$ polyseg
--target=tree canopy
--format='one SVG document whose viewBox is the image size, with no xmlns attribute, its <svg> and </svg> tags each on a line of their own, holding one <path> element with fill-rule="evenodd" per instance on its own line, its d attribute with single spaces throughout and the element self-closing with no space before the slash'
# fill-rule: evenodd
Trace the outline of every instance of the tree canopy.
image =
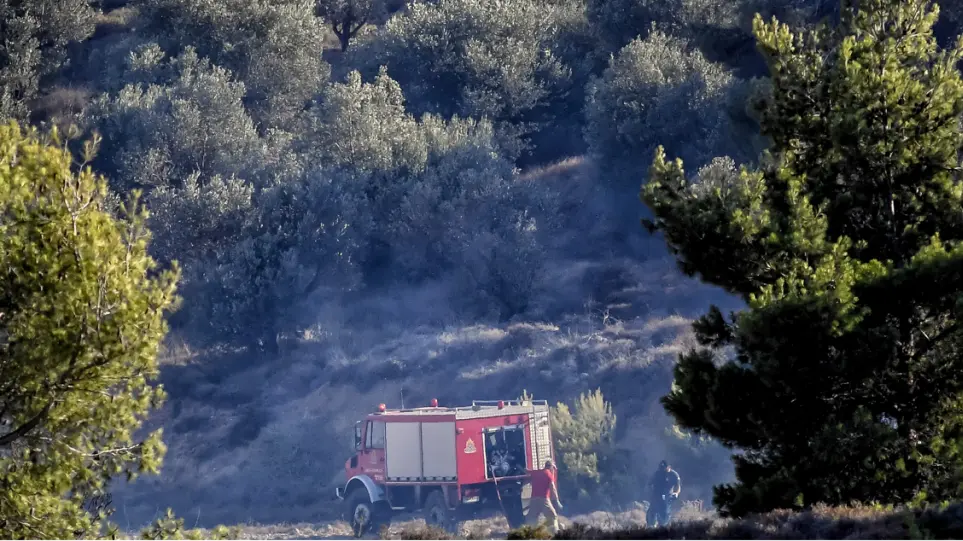
<svg viewBox="0 0 963 541">
<path fill-rule="evenodd" d="M 26 120 L 30 113 L 32 102 L 41 92 L 41 78 L 54 74 L 65 61 L 67 44 L 89 37 L 93 33 L 95 12 L 88 1 L 80 0 L 0 0 L 0 34 L 3 38 L 0 48 L 0 120 L 13 119 Z"/>
<path fill-rule="evenodd" d="M 729 515 L 821 503 L 935 501 L 960 496 L 963 441 L 963 389 L 959 303 L 963 262 L 963 186 L 960 165 L 963 84 L 957 66 L 963 55 L 963 39 L 945 51 L 938 46 L 932 31 L 939 9 L 925 0 L 867 0 L 843 5 L 841 24 L 800 31 L 757 16 L 753 29 L 771 72 L 771 93 L 762 105 L 762 131 L 773 143 L 758 167 L 735 168 L 720 161 L 691 177 L 660 148 L 641 196 L 654 215 L 645 225 L 663 233 L 682 270 L 743 297 L 749 308 L 727 318 L 715 307 L 694 325 L 701 345 L 682 356 L 675 370 L 677 388 L 662 400 L 683 427 L 708 434 L 741 451 L 734 457 L 738 482 L 716 487 L 716 503 Z"/>
<path fill-rule="evenodd" d="M 174 306 L 177 269 L 159 271 L 147 252 L 148 240 L 144 211 L 134 201 L 116 218 L 105 208 L 106 182 L 86 168 L 76 173 L 70 151 L 43 142 L 35 131 L 22 131 L 15 123 L 0 127 L 0 325 L 0 511 L 0 534 L 5 538 L 71 538 L 96 532 L 100 517 L 92 517 L 83 507 L 84 499 L 102 492 L 111 476 L 156 472 L 165 449 L 158 430 L 141 439 L 134 436 L 149 411 L 163 401 L 164 391 L 151 383 L 157 375 L 157 350 L 166 330 L 165 313 Z"/>
<path fill-rule="evenodd" d="M 619 51 L 599 78 L 589 83 L 585 108 L 586 125 L 585 138 L 591 152 L 607 170 L 617 171 L 633 178 L 644 169 L 638 153 L 651 154 L 659 140 L 671 140 L 669 151 L 681 153 L 686 161 L 702 164 L 718 151 L 738 151 L 738 145 L 731 129 L 728 101 L 738 83 L 726 69 L 709 61 L 685 41 L 657 31 L 643 39 L 634 40 Z M 682 109 L 689 112 L 684 115 L 674 114 Z"/>
<path fill-rule="evenodd" d="M 327 22 L 339 40 L 342 53 L 347 50 L 352 39 L 368 24 L 386 15 L 388 7 L 384 0 L 317 0 L 315 4 L 315 13 Z"/>
</svg>

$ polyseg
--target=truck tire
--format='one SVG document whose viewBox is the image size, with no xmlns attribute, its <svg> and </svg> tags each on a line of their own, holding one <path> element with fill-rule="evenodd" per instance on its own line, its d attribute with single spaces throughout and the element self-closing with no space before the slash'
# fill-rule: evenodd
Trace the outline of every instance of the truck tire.
<svg viewBox="0 0 963 541">
<path fill-rule="evenodd" d="M 387 503 L 382 501 L 372 503 L 366 489 L 356 489 L 351 492 L 346 499 L 345 519 L 350 524 L 355 537 L 361 537 L 367 534 L 378 534 L 382 526 L 390 526 L 391 510 Z"/>
<path fill-rule="evenodd" d="M 439 490 L 433 490 L 428 496 L 425 501 L 424 510 L 426 524 L 439 527 L 448 531 L 453 531 L 455 526 L 454 516 L 453 512 L 449 509 L 443 492 Z"/>
</svg>

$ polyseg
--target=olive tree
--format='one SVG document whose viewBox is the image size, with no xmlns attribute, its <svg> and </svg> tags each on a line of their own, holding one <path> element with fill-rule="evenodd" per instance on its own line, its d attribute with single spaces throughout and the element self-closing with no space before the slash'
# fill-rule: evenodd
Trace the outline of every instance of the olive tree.
<svg viewBox="0 0 963 541">
<path fill-rule="evenodd" d="M 737 27 L 742 7 L 746 1 L 718 0 L 588 0 L 586 10 L 594 30 L 609 51 L 617 51 L 637 38 L 646 38 L 654 27 L 678 37 L 686 38 Z"/>
<path fill-rule="evenodd" d="M 710 62 L 697 50 L 691 49 L 686 41 L 656 31 L 643 40 L 636 39 L 619 51 L 603 74 L 589 85 L 587 102 L 585 108 L 586 122 L 585 135 L 590 151 L 607 170 L 621 177 L 635 176 L 644 173 L 646 166 L 642 157 L 651 155 L 659 144 L 684 157 L 688 163 L 704 164 L 715 154 L 733 151 L 728 116 L 730 92 L 737 82 L 726 69 Z"/>
<path fill-rule="evenodd" d="M 0 0 L 0 95 L 0 120 L 13 118 L 23 120 L 27 118 L 30 112 L 31 101 L 39 96 L 42 78 L 52 75 L 61 67 L 66 57 L 66 48 L 69 43 L 85 39 L 93 33 L 96 12 L 87 0 Z"/>
<path fill-rule="evenodd" d="M 551 119 L 550 105 L 564 98 L 570 87 L 571 69 L 562 62 L 553 50 L 560 26 L 554 20 L 559 7 L 536 0 L 440 0 L 413 4 L 405 11 L 395 16 L 369 41 L 354 48 L 351 62 L 369 76 L 374 76 L 380 66 L 385 66 L 388 73 L 403 89 L 410 110 L 417 115 L 429 112 L 448 118 L 455 115 L 480 119 L 487 116 L 505 134 L 520 135 L 530 133 Z M 508 151 L 517 153 L 522 149 L 504 144 Z"/>
<path fill-rule="evenodd" d="M 727 63 L 733 67 L 752 68 L 749 57 L 761 60 L 755 52 L 751 24 L 752 18 L 757 12 L 766 18 L 776 16 L 788 23 L 798 26 L 812 23 L 837 12 L 839 0 L 588 0 L 586 10 L 593 30 L 607 51 L 616 52 L 636 38 L 646 38 L 653 28 L 691 42 L 713 60 Z"/>
<path fill-rule="evenodd" d="M 226 340 L 273 352 L 277 351 L 279 336 L 313 322 L 306 307 L 316 300 L 326 300 L 355 285 L 353 261 L 353 231 L 346 215 L 357 206 L 341 198 L 336 176 L 312 175 L 300 180 L 273 185 L 261 191 L 254 200 L 255 211 L 252 215 L 242 206 L 226 216 L 209 208 L 208 213 L 222 220 L 216 224 L 225 229 L 226 237 L 212 246 L 188 269 L 194 303 L 185 322 L 188 330 L 199 338 Z M 244 203 L 244 187 L 226 188 L 222 193 L 223 200 Z"/>
<path fill-rule="evenodd" d="M 0 306 L 0 534 L 5 538 L 74 538 L 94 532 L 101 517 L 92 517 L 84 508 L 85 498 L 101 493 L 110 479 L 124 473 L 129 479 L 142 472 L 156 472 L 165 450 L 158 430 L 142 438 L 134 436 L 147 414 L 163 400 L 163 390 L 150 382 L 158 375 L 157 352 L 166 331 L 164 313 L 174 306 L 177 269 L 159 271 L 147 251 L 149 237 L 142 209 L 134 201 L 118 219 L 105 210 L 106 182 L 88 169 L 75 173 L 71 154 L 62 148 L 44 145 L 35 132 L 24 132 L 13 123 L 0 128 Z"/>
<path fill-rule="evenodd" d="M 243 104 L 245 85 L 232 79 L 230 71 L 210 64 L 189 47 L 180 57 L 166 60 L 157 45 L 145 45 L 133 56 L 130 78 L 137 82 L 127 85 L 115 95 L 106 94 L 97 99 L 87 112 L 89 125 L 103 135 L 105 142 L 97 163 L 101 170 L 112 173 L 114 189 L 123 194 L 133 188 L 149 188 L 168 185 L 180 185 L 191 174 L 198 172 L 206 179 L 215 175 L 254 174 L 264 166 L 267 154 L 266 142 L 260 138 Z"/>
<path fill-rule="evenodd" d="M 454 276 L 473 294 L 483 295 L 499 313 L 512 313 L 523 308 L 538 274 L 541 253 L 536 235 L 550 223 L 537 221 L 534 216 L 551 216 L 552 200 L 541 186 L 519 182 L 511 161 L 500 154 L 499 140 L 491 122 L 456 118 L 449 120 L 428 113 L 417 119 L 406 111 L 402 88 L 383 69 L 373 82 L 364 84 L 359 73 L 350 73 L 345 83 L 331 85 L 316 116 L 321 163 L 353 172 L 352 188 L 363 205 L 355 218 L 356 235 L 365 241 L 359 260 L 369 274 L 390 263 L 393 276 L 415 281 L 442 275 Z"/>
<path fill-rule="evenodd" d="M 384 0 L 316 0 L 315 13 L 327 23 L 338 38 L 342 52 L 347 50 L 351 41 L 361 29 L 383 17 L 387 14 L 387 7 Z"/>
<path fill-rule="evenodd" d="M 199 56 L 207 58 L 215 65 L 230 70 L 245 84 L 245 104 L 260 127 L 293 130 L 307 102 L 317 94 L 330 75 L 330 68 L 321 58 L 323 47 L 323 26 L 314 13 L 314 3 L 310 0 L 146 0 L 142 6 L 144 33 L 155 38 L 167 54 L 178 55 L 187 47 L 195 48 Z"/>
</svg>

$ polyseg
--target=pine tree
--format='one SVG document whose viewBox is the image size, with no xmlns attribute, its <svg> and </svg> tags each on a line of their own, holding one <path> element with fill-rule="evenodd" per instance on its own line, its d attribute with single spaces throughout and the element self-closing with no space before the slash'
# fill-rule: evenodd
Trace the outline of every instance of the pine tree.
<svg viewBox="0 0 963 541">
<path fill-rule="evenodd" d="M 106 183 L 86 168 L 76 173 L 70 152 L 57 146 L 44 144 L 35 131 L 24 131 L 12 123 L 0 127 L 0 537 L 8 539 L 72 538 L 98 534 L 104 516 L 92 517 L 83 507 L 85 499 L 102 494 L 111 477 L 157 471 L 165 449 L 158 430 L 142 439 L 135 435 L 149 411 L 163 400 L 163 390 L 150 382 L 158 375 L 157 351 L 166 330 L 164 314 L 173 305 L 176 270 L 159 272 L 148 254 L 144 212 L 133 205 L 125 217 L 115 218 L 105 208 Z"/>
<path fill-rule="evenodd" d="M 932 32 L 939 8 L 925 0 L 860 0 L 859 7 L 843 2 L 841 24 L 797 33 L 777 21 L 754 20 L 754 32 L 771 72 L 772 92 L 762 103 L 762 131 L 773 143 L 757 167 L 734 170 L 717 163 L 688 179 L 680 161 L 668 161 L 660 148 L 641 196 L 654 215 L 644 225 L 663 234 L 683 271 L 741 296 L 749 308 L 726 318 L 716 306 L 693 325 L 701 346 L 682 355 L 675 371 L 676 387 L 662 402 L 683 427 L 712 436 L 735 450 L 736 482 L 715 488 L 715 501 L 723 513 L 737 515 L 776 508 L 801 508 L 817 503 L 932 501 L 963 496 L 963 334 L 958 313 L 963 306 L 963 187 L 960 164 L 963 82 L 956 67 L 963 56 L 963 39 L 950 50 L 939 50 Z"/>
</svg>

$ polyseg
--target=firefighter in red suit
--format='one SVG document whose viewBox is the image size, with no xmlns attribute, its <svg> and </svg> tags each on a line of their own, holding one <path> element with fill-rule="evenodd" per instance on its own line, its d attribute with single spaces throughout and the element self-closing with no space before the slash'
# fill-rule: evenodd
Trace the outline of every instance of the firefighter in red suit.
<svg viewBox="0 0 963 541">
<path fill-rule="evenodd" d="M 532 471 L 530 476 L 531 490 L 531 495 L 527 517 L 527 524 L 536 525 L 543 514 L 548 521 L 548 527 L 553 534 L 558 532 L 558 514 L 552 503 L 554 499 L 559 509 L 563 508 L 558 496 L 555 475 L 555 467 L 552 460 L 547 460 L 543 469 Z"/>
</svg>

